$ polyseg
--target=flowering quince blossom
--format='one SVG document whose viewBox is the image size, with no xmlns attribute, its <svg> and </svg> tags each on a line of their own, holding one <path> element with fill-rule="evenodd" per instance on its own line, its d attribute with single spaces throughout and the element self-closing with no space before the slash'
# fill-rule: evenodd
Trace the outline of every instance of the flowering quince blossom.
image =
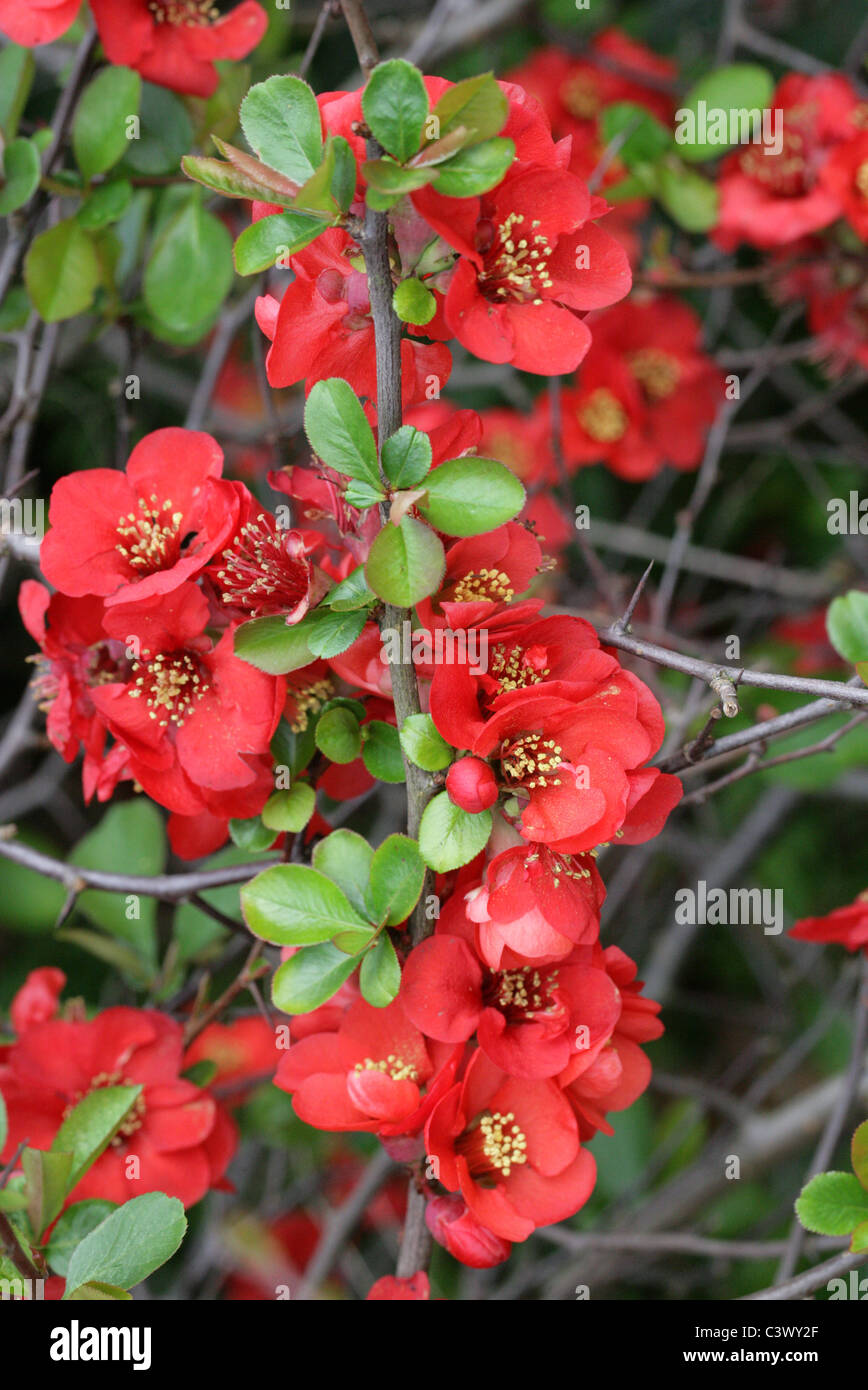
<svg viewBox="0 0 868 1390">
<path fill-rule="evenodd" d="M 826 944 L 841 944 L 851 953 L 863 948 L 868 952 L 868 890 L 858 895 L 854 902 L 836 909 L 824 917 L 812 917 L 801 919 L 790 929 L 789 935 L 797 939 Z"/>
<path fill-rule="evenodd" d="M 14 42 L 24 46 L 31 47 L 49 42 L 65 33 L 75 21 L 83 0 L 0 0 L 0 31 Z"/>
<path fill-rule="evenodd" d="M 49 1149 L 59 1127 L 78 1101 L 97 1088 L 140 1084 L 144 1088 L 109 1146 L 79 1181 L 68 1198 L 74 1202 L 97 1197 L 120 1203 L 147 1191 L 162 1191 L 191 1206 L 221 1181 L 238 1142 L 233 1121 L 209 1093 L 180 1076 L 185 1064 L 182 1026 L 157 1010 L 110 1007 L 88 1022 L 82 1017 L 52 1017 L 49 1000 L 59 992 L 58 972 L 34 972 L 12 1004 L 12 1015 L 18 1034 L 0 1061 L 0 1090 L 8 1111 L 9 1131 L 0 1163 L 9 1161 L 23 1141 L 36 1148 Z M 126 1177 L 126 1156 L 137 1156 L 141 1175 L 134 1181 Z"/>
<path fill-rule="evenodd" d="M 254 0 L 244 0 L 225 15 L 209 0 L 89 0 L 106 54 L 111 62 L 135 68 L 147 80 L 183 93 L 206 97 L 212 94 L 218 83 L 216 61 L 245 58 L 263 37 L 268 23 L 266 10 Z"/>
</svg>

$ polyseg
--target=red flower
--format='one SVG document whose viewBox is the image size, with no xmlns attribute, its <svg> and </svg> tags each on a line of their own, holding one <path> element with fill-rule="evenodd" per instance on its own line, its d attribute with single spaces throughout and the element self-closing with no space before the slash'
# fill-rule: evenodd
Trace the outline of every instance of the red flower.
<svg viewBox="0 0 868 1390">
<path fill-rule="evenodd" d="M 863 130 L 855 138 L 840 145 L 833 151 L 821 174 L 821 181 L 826 189 L 838 199 L 844 216 L 863 240 L 868 240 L 868 131 Z"/>
<path fill-rule="evenodd" d="M 604 458 L 617 474 L 632 479 L 646 478 L 667 462 L 682 470 L 697 468 L 704 451 L 706 434 L 723 399 L 724 377 L 701 349 L 702 321 L 687 304 L 670 295 L 658 299 L 630 300 L 600 314 L 593 319 L 593 345 L 575 391 L 565 393 L 563 409 L 565 455 L 568 462 L 584 463 L 591 458 Z"/>
<path fill-rule="evenodd" d="M 68 764 L 76 758 L 81 746 L 84 750 L 82 776 L 85 801 L 95 794 L 100 802 L 111 796 L 119 780 L 130 777 L 127 750 L 119 743 L 106 752 L 108 727 L 93 701 L 93 693 L 107 681 L 127 679 L 131 668 L 122 642 L 108 637 L 103 628 L 104 604 L 96 597 L 69 598 L 61 594 L 50 595 L 45 586 L 28 579 L 19 590 L 19 607 L 24 625 L 42 650 L 33 684 L 41 708 L 47 712 L 46 729 L 49 740 Z"/>
<path fill-rule="evenodd" d="M 0 31 L 15 43 L 28 47 L 44 44 L 61 36 L 74 23 L 83 0 L 0 0 Z"/>
<path fill-rule="evenodd" d="M 595 943 L 599 933 L 599 914 L 606 893 L 592 856 L 560 857 L 542 845 L 518 844 L 497 854 L 488 864 L 482 884 L 467 893 L 462 915 L 475 926 L 474 949 L 491 970 L 517 969 L 529 964 L 544 966 L 567 959 L 575 947 Z M 443 928 L 465 936 L 458 913 L 458 900 L 453 900 L 444 907 Z"/>
<path fill-rule="evenodd" d="M 461 1050 L 428 1049 L 420 1031 L 409 1022 L 399 1001 L 379 1010 L 361 1000 L 349 1007 L 336 1032 L 309 1035 L 294 1043 L 280 1061 L 274 1084 L 293 1095 L 293 1107 L 301 1119 L 317 1128 L 335 1131 L 371 1131 L 387 1136 L 418 1134 L 432 1106 L 453 1078 Z"/>
<path fill-rule="evenodd" d="M 10 1016 L 13 1030 L 19 1037 L 29 1028 L 54 1018 L 57 1012 L 59 998 L 67 979 L 61 970 L 49 966 L 30 971 L 24 984 L 17 992 L 12 1002 Z"/>
<path fill-rule="evenodd" d="M 358 266 L 359 249 L 343 229 L 330 229 L 290 259 L 296 277 L 279 303 L 269 295 L 256 302 L 257 323 L 272 343 L 267 356 L 268 381 L 274 387 L 285 387 L 304 380 L 307 393 L 318 380 L 342 376 L 360 396 L 377 399 L 373 324 L 366 275 Z M 402 391 L 404 405 L 423 400 L 432 383 L 439 393 L 451 373 L 451 354 L 443 343 L 424 344 L 406 336 L 401 339 Z"/>
<path fill-rule="evenodd" d="M 782 113 L 782 149 L 777 153 L 757 142 L 734 151 L 724 161 L 719 181 L 720 214 L 711 238 L 725 249 L 733 250 L 742 242 L 765 248 L 784 245 L 834 222 L 842 213 L 841 197 L 821 179 L 821 171 L 834 147 L 853 135 L 862 117 L 858 99 L 846 77 L 833 73 L 820 76 L 787 75 L 779 84 L 768 106 Z"/>
<path fill-rule="evenodd" d="M 430 1286 L 427 1274 L 421 1271 L 409 1277 L 385 1276 L 376 1281 L 372 1286 L 365 1301 L 426 1301 L 430 1299 Z"/>
<path fill-rule="evenodd" d="M 41 545 L 41 566 L 47 581 L 70 596 L 94 594 L 106 597 L 108 607 L 170 593 L 186 580 L 195 577 L 237 528 L 241 486 L 220 480 L 223 452 L 208 434 L 169 427 L 149 434 L 133 449 L 125 473 L 108 469 L 92 469 L 62 477 L 53 488 L 49 512 L 50 528 Z"/>
<path fill-rule="evenodd" d="M 443 1042 L 464 1042 L 477 1032 L 479 1045 L 493 1063 L 509 1075 L 529 1079 L 553 1076 L 563 1071 L 572 1056 L 578 1026 L 588 1027 L 592 1047 L 610 1036 L 620 1012 L 619 996 L 604 969 L 589 963 L 587 948 L 580 948 L 553 966 L 532 965 L 496 970 L 484 969 L 467 939 L 439 928 L 436 935 L 419 944 L 410 954 L 404 968 L 400 998 L 407 1016 L 428 1036 Z"/>
<path fill-rule="evenodd" d="M 268 23 L 266 11 L 254 0 L 244 0 L 228 14 L 221 16 L 211 0 L 90 0 L 101 41 L 110 62 L 134 68 L 148 81 L 184 93 L 208 97 L 218 86 L 217 61 L 245 58 L 262 38 Z"/>
<path fill-rule="evenodd" d="M 234 656 L 232 629 L 226 631 L 215 646 L 204 633 L 209 613 L 207 599 L 193 584 L 185 584 L 171 592 L 142 603 L 126 605 L 106 614 L 106 631 L 140 652 L 129 678 L 100 686 L 91 693 L 95 704 L 112 733 L 128 747 L 130 767 L 138 783 L 159 803 L 185 817 L 209 810 L 219 815 L 252 816 L 268 795 L 255 759 L 269 756 L 269 743 L 281 715 L 285 688 L 281 679 L 265 675 Z M 255 792 L 258 807 L 242 809 L 238 796 L 243 800 L 247 790 Z"/>
<path fill-rule="evenodd" d="M 575 370 L 592 341 L 587 327 L 577 312 L 609 305 L 627 293 L 631 283 L 629 264 L 621 246 L 590 219 L 607 210 L 601 199 L 592 200 L 583 181 L 558 168 L 516 165 L 493 191 L 479 198 L 443 199 L 425 190 L 413 197 L 418 210 L 461 255 L 451 277 L 445 303 L 446 324 L 459 341 L 478 357 L 532 372 L 557 374 Z"/>
<path fill-rule="evenodd" d="M 528 486 L 555 482 L 558 476 L 553 455 L 549 415 L 544 398 L 538 398 L 537 406 L 531 415 L 504 408 L 486 410 L 481 413 L 482 433 L 478 448 L 479 455 L 496 459 L 504 463 Z"/>
<path fill-rule="evenodd" d="M 498 790 L 496 780 L 492 771 L 488 764 L 479 759 L 466 757 L 459 760 L 449 768 L 446 778 L 446 788 L 453 803 L 468 812 L 477 813 L 489 808 L 495 803 L 498 797 Z"/>
<path fill-rule="evenodd" d="M 236 484 L 242 499 L 238 529 L 227 546 L 207 569 L 207 577 L 214 585 L 228 615 L 242 619 L 281 615 L 289 625 L 300 621 L 325 588 L 325 581 L 314 590 L 314 568 L 309 556 L 313 536 L 281 528 L 272 514 L 264 512 L 254 498 L 240 484 Z"/>
<path fill-rule="evenodd" d="M 94 1089 L 114 1085 L 141 1085 L 145 1088 L 112 1143 L 73 1189 L 69 1201 L 101 1198 L 120 1203 L 144 1192 L 163 1191 L 191 1206 L 220 1180 L 236 1146 L 235 1126 L 210 1095 L 179 1075 L 185 1065 L 181 1025 L 157 1011 L 117 1007 L 106 1010 L 89 1022 L 56 1020 L 31 1024 L 8 1051 L 0 1072 L 0 1087 L 9 1115 L 9 1134 L 0 1162 L 8 1161 L 22 1140 L 37 1148 L 48 1150 L 63 1120 L 79 1100 Z M 139 1159 L 139 1177 L 131 1177 L 130 1157 Z"/>
<path fill-rule="evenodd" d="M 478 1221 L 461 1196 L 455 1194 L 436 1196 L 428 1200 L 425 1211 L 426 1223 L 433 1237 L 456 1259 L 470 1268 L 490 1268 L 504 1262 L 511 1253 L 511 1243 L 490 1231 Z"/>
<path fill-rule="evenodd" d="M 439 1181 L 451 1192 L 459 1191 L 476 1219 L 490 1231 L 508 1241 L 523 1241 L 538 1227 L 560 1221 L 575 1213 L 590 1196 L 597 1174 L 593 1157 L 580 1146 L 576 1120 L 568 1101 L 555 1082 L 548 1080 L 527 1081 L 511 1078 L 494 1066 L 480 1050 L 469 1061 L 464 1081 L 452 1087 L 434 1109 L 425 1129 L 427 1153 L 439 1163 Z"/>
<path fill-rule="evenodd" d="M 849 951 L 853 952 L 861 948 L 868 952 L 868 890 L 858 895 L 853 903 L 836 909 L 824 917 L 811 917 L 799 920 L 788 934 L 797 939 L 823 943 L 833 943 L 842 945 Z"/>
</svg>

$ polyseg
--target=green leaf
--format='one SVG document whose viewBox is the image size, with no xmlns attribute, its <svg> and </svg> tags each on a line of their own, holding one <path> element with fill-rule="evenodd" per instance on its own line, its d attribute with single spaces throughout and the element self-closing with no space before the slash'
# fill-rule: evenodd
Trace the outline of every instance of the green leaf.
<svg viewBox="0 0 868 1390">
<path fill-rule="evenodd" d="M 127 212 L 133 200 L 133 188 L 131 183 L 124 179 L 117 179 L 94 188 L 85 201 L 77 211 L 76 217 L 80 225 L 88 230 L 96 230 L 119 221 Z"/>
<path fill-rule="evenodd" d="M 680 154 L 690 163 L 716 158 L 734 143 L 728 137 L 721 142 L 705 140 L 703 134 L 716 134 L 712 122 L 714 111 L 724 111 L 728 126 L 731 112 L 756 110 L 760 112 L 771 103 L 775 84 L 772 76 L 764 67 L 754 64 L 733 64 L 719 68 L 705 76 L 690 89 L 677 113 L 675 139 Z M 709 119 L 706 130 L 702 130 L 702 122 L 697 123 L 700 102 L 704 102 L 706 115 Z"/>
<path fill-rule="evenodd" d="M 143 290 L 145 303 L 152 314 L 171 329 L 182 331 L 193 329 L 218 310 L 229 290 L 233 277 L 232 244 L 229 232 L 219 219 L 201 206 L 199 198 L 195 193 L 167 223 L 157 238 L 144 272 Z"/>
<path fill-rule="evenodd" d="M 408 716 L 404 720 L 399 735 L 401 746 L 407 758 L 417 766 L 428 772 L 439 771 L 449 766 L 454 756 L 454 750 L 440 735 L 430 715 L 425 712 Z"/>
<path fill-rule="evenodd" d="M 138 114 L 141 97 L 142 83 L 139 73 L 122 66 L 111 65 L 101 69 L 85 89 L 78 103 L 72 130 L 72 145 L 77 163 L 85 179 L 90 180 L 97 174 L 104 173 L 119 161 L 129 148 L 128 119 Z"/>
<path fill-rule="evenodd" d="M 372 198 L 372 193 L 382 195 L 388 207 L 399 198 L 431 183 L 437 171 L 431 167 L 418 169 L 395 164 L 388 156 L 381 159 L 365 161 L 362 166 L 362 174 L 368 187 L 367 200 L 370 205 L 379 208 L 380 204 L 377 199 Z"/>
<path fill-rule="evenodd" d="M 365 609 L 346 611 L 333 611 L 325 607 L 317 610 L 304 619 L 306 641 L 314 656 L 325 659 L 333 657 L 346 650 L 359 636 L 368 617 Z"/>
<path fill-rule="evenodd" d="M 806 1184 L 795 1204 L 796 1213 L 802 1225 L 808 1230 L 817 1234 L 836 1235 L 850 1234 L 858 1224 L 868 1221 L 868 1193 L 854 1174 L 839 1172 L 826 1172 L 817 1175 Z"/>
<path fill-rule="evenodd" d="M 264 162 L 300 184 L 305 183 L 315 172 L 322 160 L 322 124 L 316 99 L 310 87 L 297 76 L 273 76 L 251 88 L 241 105 L 240 112 L 241 125 L 248 142 Z"/>
<path fill-rule="evenodd" d="M 142 87 L 140 110 L 140 138 L 130 140 L 123 163 L 138 174 L 149 175 L 177 174 L 181 159 L 194 143 L 193 125 L 183 102 L 175 93 L 145 81 Z"/>
<path fill-rule="evenodd" d="M 205 1058 L 184 1069 L 181 1073 L 182 1078 L 201 1088 L 207 1087 L 214 1081 L 219 1069 L 217 1061 Z"/>
<path fill-rule="evenodd" d="M 133 1288 L 170 1258 L 181 1245 L 187 1226 L 182 1201 L 159 1192 L 151 1192 L 133 1198 L 111 1213 L 81 1241 L 72 1254 L 67 1269 L 65 1298 L 85 1284 L 107 1284 L 123 1290 Z"/>
<path fill-rule="evenodd" d="M 331 183 L 332 196 L 341 212 L 348 212 L 355 196 L 358 174 L 355 156 L 349 142 L 340 136 L 329 137 L 334 154 L 334 167 Z"/>
<path fill-rule="evenodd" d="M 608 144 L 624 132 L 630 131 L 617 151 L 619 160 L 628 167 L 649 162 L 653 163 L 672 146 L 672 132 L 642 106 L 632 102 L 624 101 L 615 103 L 605 108 L 601 117 L 601 131 L 604 144 Z"/>
<path fill-rule="evenodd" d="M 431 529 L 415 518 L 405 514 L 397 527 L 387 523 L 376 536 L 372 544 L 365 567 L 366 579 L 371 589 L 388 603 L 401 607 L 410 607 L 437 590 L 445 574 L 445 553 L 441 542 Z"/>
<path fill-rule="evenodd" d="M 411 488 L 420 482 L 429 472 L 432 459 L 432 448 L 429 436 L 411 425 L 404 425 L 384 442 L 382 449 L 382 467 L 394 489 Z"/>
<path fill-rule="evenodd" d="M 318 1008 L 335 994 L 358 966 L 358 961 L 346 955 L 329 942 L 304 948 L 279 966 L 272 980 L 272 999 L 276 1008 L 287 1014 L 303 1014 Z"/>
<path fill-rule="evenodd" d="M 400 989 L 401 971 L 394 945 L 385 931 L 379 937 L 372 948 L 366 953 L 362 961 L 359 979 L 359 983 L 362 995 L 366 1002 L 377 1008 L 387 1007 L 396 997 Z"/>
<path fill-rule="evenodd" d="M 35 61 L 31 50 L 8 41 L 0 53 L 0 129 L 5 140 L 10 141 L 15 138 L 20 118 L 26 104 L 35 72 Z"/>
<path fill-rule="evenodd" d="M 64 1295 L 71 1301 L 131 1301 L 131 1294 L 118 1286 L 101 1281 L 89 1281 L 77 1287 L 68 1295 Z"/>
<path fill-rule="evenodd" d="M 72 1170 L 73 1156 L 71 1152 L 45 1152 L 32 1148 L 25 1148 L 20 1158 L 27 1185 L 28 1217 L 37 1240 L 60 1212 L 69 1188 L 69 1178 Z"/>
<path fill-rule="evenodd" d="M 248 621 L 240 625 L 234 635 L 234 650 L 236 655 L 258 669 L 272 675 L 284 674 L 310 664 L 315 659 L 307 643 L 306 633 L 299 624 L 289 626 L 280 615 Z"/>
<path fill-rule="evenodd" d="M 126 873 L 151 877 L 162 872 L 165 864 L 166 844 L 163 819 L 157 807 L 144 797 L 110 806 L 96 828 L 79 841 L 69 857 L 69 862 L 81 868 L 100 869 L 112 864 L 123 864 Z M 150 964 L 155 964 L 157 957 L 156 924 L 156 900 L 150 897 L 88 890 L 79 897 L 77 907 L 95 924 L 111 934 L 132 944 Z"/>
<path fill-rule="evenodd" d="M 362 753 L 364 764 L 370 774 L 379 780 L 389 783 L 400 783 L 405 781 L 405 771 L 397 729 L 384 721 L 372 720 L 363 729 L 364 743 Z"/>
<path fill-rule="evenodd" d="M 835 598 L 828 608 L 826 622 L 829 638 L 836 651 L 848 662 L 854 663 L 868 661 L 868 593 L 852 590 L 845 595 Z"/>
<path fill-rule="evenodd" d="M 858 1126 L 853 1136 L 851 1144 L 851 1159 L 854 1172 L 862 1186 L 868 1190 L 868 1119 Z"/>
<path fill-rule="evenodd" d="M 688 232 L 699 233 L 707 231 L 715 225 L 718 219 L 719 198 L 718 191 L 714 184 L 696 172 L 678 165 L 662 164 L 657 171 L 657 193 L 661 204 L 679 226 Z"/>
<path fill-rule="evenodd" d="M 261 815 L 263 824 L 276 832 L 300 833 L 305 827 L 314 813 L 316 796 L 313 788 L 309 783 L 299 782 L 288 789 L 276 791 L 266 802 Z"/>
<path fill-rule="evenodd" d="M 344 580 L 329 591 L 324 600 L 334 612 L 348 612 L 368 607 L 376 601 L 376 596 L 367 585 L 364 574 L 364 566 L 360 565 Z"/>
<path fill-rule="evenodd" d="M 34 306 L 46 322 L 59 322 L 84 312 L 91 306 L 100 280 L 99 260 L 92 240 L 75 219 L 70 217 L 36 237 L 27 255 L 24 270 L 25 282 Z"/>
<path fill-rule="evenodd" d="M 276 945 L 304 945 L 327 941 L 339 932 L 365 929 L 369 924 L 356 913 L 340 888 L 316 869 L 298 864 L 279 864 L 262 872 L 241 890 L 241 903 L 246 923 L 253 934 Z"/>
<path fill-rule="evenodd" d="M 476 814 L 466 812 L 452 803 L 447 792 L 443 791 L 430 801 L 423 812 L 419 834 L 419 846 L 423 857 L 430 868 L 442 873 L 463 866 L 484 849 L 492 829 L 492 816 L 489 810 Z"/>
<path fill-rule="evenodd" d="M 103 1152 L 137 1102 L 143 1090 L 142 1085 L 98 1087 L 84 1096 L 61 1124 L 52 1142 L 51 1151 L 57 1153 L 71 1153 L 73 1158 L 68 1187 L 70 1191 Z"/>
<path fill-rule="evenodd" d="M 261 817 L 256 816 L 248 819 L 230 819 L 228 825 L 230 836 L 234 844 L 240 848 L 251 853 L 260 853 L 266 851 L 274 843 L 275 833 L 263 824 Z"/>
<path fill-rule="evenodd" d="M 28 138 L 14 139 L 3 151 L 3 172 L 4 184 L 0 191 L 0 215 L 5 216 L 27 203 L 39 184 L 41 173 L 40 157 L 35 145 Z"/>
<path fill-rule="evenodd" d="M 396 59 L 380 63 L 372 72 L 362 95 L 362 108 L 364 117 L 374 137 L 383 148 L 400 162 L 408 160 L 419 148 L 429 107 L 428 98 L 422 77 L 418 69 L 403 60 Z"/>
<path fill-rule="evenodd" d="M 273 204 L 287 204 L 291 199 L 288 194 L 280 194 L 263 182 L 259 182 L 248 173 L 212 156 L 185 155 L 181 161 L 182 170 L 192 180 L 226 197 L 267 202 Z M 249 156 L 251 168 L 261 168 L 265 172 L 268 168 Z"/>
<path fill-rule="evenodd" d="M 393 294 L 393 310 L 403 322 L 421 326 L 429 323 L 436 313 L 437 306 L 434 294 L 418 279 L 410 278 L 400 282 Z"/>
<path fill-rule="evenodd" d="M 243 150 L 212 134 L 212 140 L 221 155 L 228 161 L 234 171 L 257 187 L 266 190 L 265 202 L 291 207 L 299 192 L 299 183 Z"/>
<path fill-rule="evenodd" d="M 342 890 L 353 907 L 361 916 L 366 918 L 366 892 L 374 851 L 365 838 L 355 832 L 345 829 L 338 829 L 319 842 L 313 852 L 313 864 L 316 869 L 334 882 Z"/>
<path fill-rule="evenodd" d="M 854 1230 L 849 1248 L 851 1252 L 855 1253 L 865 1251 L 868 1247 L 868 1219 L 858 1225 Z"/>
<path fill-rule="evenodd" d="M 421 894 L 425 878 L 426 867 L 416 841 L 406 835 L 392 834 L 382 843 L 373 856 L 367 893 L 368 910 L 372 921 L 379 925 L 396 926 L 408 918 Z"/>
<path fill-rule="evenodd" d="M 342 708 L 333 708 L 322 715 L 318 721 L 315 734 L 316 744 L 320 751 L 335 764 L 350 764 L 360 755 L 362 745 L 361 734 L 358 721 L 350 710 Z"/>
<path fill-rule="evenodd" d="M 337 377 L 315 382 L 305 405 L 304 424 L 306 434 L 313 450 L 326 464 L 349 477 L 363 480 L 376 489 L 380 485 L 375 438 L 356 394 L 345 380 Z"/>
<path fill-rule="evenodd" d="M 253 223 L 242 232 L 235 243 L 233 255 L 236 269 L 240 275 L 256 274 L 275 264 L 279 260 L 283 262 L 314 240 L 327 226 L 322 220 L 300 212 L 284 212 L 269 215 Z"/>
<path fill-rule="evenodd" d="M 437 167 L 435 184 L 437 192 L 447 197 L 467 197 L 479 195 L 494 188 L 504 177 L 515 159 L 515 144 L 510 138 L 498 137 L 462 150 L 448 161 Z"/>
<path fill-rule="evenodd" d="M 487 140 L 500 132 L 507 120 L 509 110 L 508 99 L 490 72 L 460 82 L 446 91 L 434 107 L 431 116 L 436 118 L 435 139 L 440 140 L 460 126 L 468 132 L 463 144 L 473 145 Z"/>
<path fill-rule="evenodd" d="M 515 517 L 524 505 L 525 492 L 521 483 L 505 465 L 497 461 L 470 456 L 446 461 L 431 472 L 426 481 L 427 497 L 418 503 L 418 509 L 435 528 L 449 535 L 467 537 L 491 531 Z"/>
<path fill-rule="evenodd" d="M 372 487 L 369 483 L 354 479 L 350 479 L 344 491 L 344 498 L 347 504 L 361 510 L 365 510 L 384 501 L 384 493 L 380 487 Z"/>
</svg>

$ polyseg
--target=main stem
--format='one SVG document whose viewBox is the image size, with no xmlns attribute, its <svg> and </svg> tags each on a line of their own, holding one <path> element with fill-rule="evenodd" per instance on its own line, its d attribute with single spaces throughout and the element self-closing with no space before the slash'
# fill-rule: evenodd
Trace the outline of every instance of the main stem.
<svg viewBox="0 0 868 1390">
<path fill-rule="evenodd" d="M 401 324 L 392 306 L 393 292 L 387 215 L 367 207 L 361 237 L 375 337 L 377 392 L 377 427 L 380 446 L 402 426 Z M 398 1277 L 408 1277 L 428 1267 L 432 1241 L 425 1222 L 426 1199 L 414 1172 L 409 1181 L 406 1217 L 397 1265 Z M 408 716 L 422 712 L 413 660 L 397 659 L 389 662 L 392 690 L 398 730 Z M 431 777 L 409 760 L 402 750 L 407 788 L 407 834 L 417 839 L 422 815 L 432 790 Z M 362 5 L 356 0 L 340 0 L 365 75 L 378 60 L 378 53 Z M 425 903 L 433 885 L 429 872 L 410 922 L 410 937 L 413 947 L 429 934 L 433 925 L 425 916 Z M 402 634 L 403 624 L 412 622 L 411 610 L 385 604 L 380 622 L 381 630 L 390 629 Z M 371 159 L 383 153 L 373 140 L 367 149 Z M 390 524 L 386 506 L 380 509 L 383 525 Z M 390 643 L 391 649 L 404 653 L 404 642 Z"/>
</svg>

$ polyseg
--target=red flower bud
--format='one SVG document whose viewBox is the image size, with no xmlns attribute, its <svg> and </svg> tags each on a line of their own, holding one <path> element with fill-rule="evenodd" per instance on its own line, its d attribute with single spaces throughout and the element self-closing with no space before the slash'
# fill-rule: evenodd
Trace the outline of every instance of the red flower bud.
<svg viewBox="0 0 868 1390">
<path fill-rule="evenodd" d="M 498 794 L 497 783 L 491 767 L 481 759 L 474 757 L 464 757 L 450 767 L 446 779 L 447 790 L 453 803 L 468 812 L 477 813 L 489 808 L 496 802 Z"/>
<path fill-rule="evenodd" d="M 512 1244 L 489 1230 L 479 1222 L 460 1196 L 450 1195 L 431 1198 L 426 1207 L 426 1223 L 434 1239 L 461 1263 L 473 1268 L 489 1268 L 504 1262 L 511 1254 Z"/>
</svg>

